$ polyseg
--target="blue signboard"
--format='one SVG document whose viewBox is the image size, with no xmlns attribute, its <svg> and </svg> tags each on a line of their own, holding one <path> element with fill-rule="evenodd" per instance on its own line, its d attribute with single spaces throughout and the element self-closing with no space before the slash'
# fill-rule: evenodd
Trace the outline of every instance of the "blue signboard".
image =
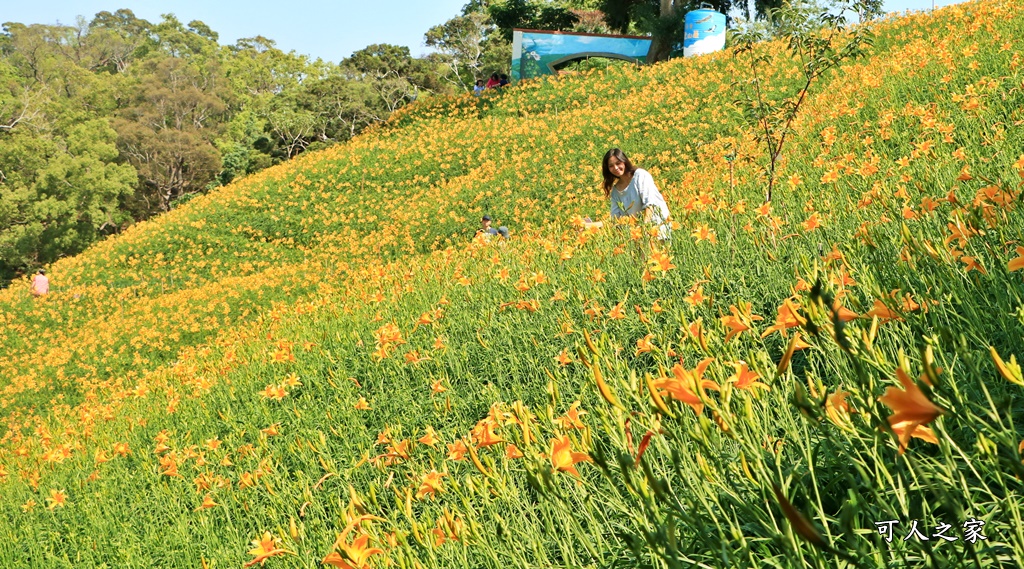
<svg viewBox="0 0 1024 569">
<path fill-rule="evenodd" d="M 602 57 L 644 63 L 652 40 L 648 37 L 607 35 L 516 29 L 513 33 L 513 50 L 511 76 L 513 83 L 521 79 L 556 74 L 558 67 L 569 62 L 594 57 Z"/>
</svg>

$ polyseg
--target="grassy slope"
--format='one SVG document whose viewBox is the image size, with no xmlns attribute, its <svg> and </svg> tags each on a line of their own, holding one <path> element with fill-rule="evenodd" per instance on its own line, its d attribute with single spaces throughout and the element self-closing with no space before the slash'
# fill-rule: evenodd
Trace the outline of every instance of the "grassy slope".
<svg viewBox="0 0 1024 569">
<path fill-rule="evenodd" d="M 812 282 L 816 268 L 827 280 L 845 271 L 858 281 L 844 302 L 861 314 L 893 288 L 943 305 L 886 325 L 860 405 L 867 409 L 894 368 L 899 349 L 914 355 L 924 336 L 941 336 L 938 353 L 951 377 L 983 369 L 999 408 L 1021 409 L 985 359 L 989 342 L 1006 354 L 1020 344 L 1019 277 L 1005 271 L 1022 224 L 1012 217 L 969 248 L 989 274 L 965 273 L 961 262 L 916 255 L 902 265 L 899 220 L 924 197 L 942 198 L 952 188 L 965 203 L 990 179 L 1016 184 L 1021 100 L 1016 16 L 974 18 L 970 12 L 1017 5 L 988 3 L 882 25 L 870 59 L 851 66 L 816 93 L 790 149 L 785 178 L 797 173 L 804 182 L 783 192 L 774 212 L 787 226 L 773 236 L 755 212 L 761 185 L 750 163 L 753 148 L 724 102 L 734 99 L 729 80 L 741 71 L 727 54 L 640 70 L 532 84 L 484 102 L 468 99 L 417 106 L 396 118 L 392 127 L 232 185 L 54 267 L 55 295 L 34 304 L 19 290 L 4 292 L 3 411 L 9 422 L 0 457 L 5 468 L 4 529 L 0 558 L 58 565 L 66 558 L 86 566 L 196 566 L 200 557 L 224 566 L 246 561 L 246 543 L 267 529 L 283 537 L 288 519 L 298 519 L 301 536 L 287 543 L 297 554 L 267 563 L 312 565 L 329 551 L 352 483 L 404 544 L 389 549 L 396 560 L 418 559 L 427 565 L 631 566 L 657 558 L 657 546 L 630 553 L 619 534 L 640 535 L 652 522 L 610 492 L 595 468 L 582 466 L 586 485 L 565 484 L 541 501 L 523 469 L 493 453 L 484 462 L 501 470 L 496 498 L 478 490 L 484 481 L 472 467 L 421 445 L 412 459 L 392 469 L 359 464 L 388 426 L 396 440 L 419 437 L 428 423 L 450 444 L 485 416 L 492 402 L 521 400 L 543 417 L 550 371 L 558 376 L 554 416 L 580 398 L 598 439 L 614 441 L 623 418 L 603 412 L 586 369 L 576 363 L 561 370 L 552 359 L 581 341 L 562 327 L 602 329 L 623 354 L 608 357 L 609 375 L 629 384 L 629 369 L 654 372 L 672 358 L 632 354 L 634 341 L 651 332 L 658 347 L 676 346 L 689 369 L 700 357 L 679 327 L 701 317 L 720 363 L 744 358 L 768 378 L 787 341 L 777 335 L 726 342 L 717 318 L 742 299 L 770 322 L 798 276 Z M 607 233 L 583 243 L 550 223 L 605 210 L 592 182 L 601 151 L 617 143 L 655 175 L 683 228 L 671 249 L 677 268 L 644 287 L 630 253 L 610 254 L 622 237 Z M 784 521 L 743 518 L 777 511 L 739 513 L 713 481 L 736 476 L 737 446 L 719 437 L 703 451 L 710 485 L 672 478 L 692 500 L 724 500 L 725 521 L 694 515 L 687 551 L 724 563 L 714 544 L 729 551 L 731 563 L 787 557 L 814 564 L 814 550 L 763 531 Z M 781 479 L 796 479 L 826 516 L 847 510 L 830 495 L 830 484 L 848 488 L 848 459 L 796 454 L 776 463 Z M 751 404 L 757 425 L 748 427 L 751 440 L 776 437 L 811 455 L 810 431 L 790 405 L 794 387 L 784 382 Z M 794 360 L 793 376 L 831 388 L 852 378 L 836 345 L 817 340 Z M 390 487 L 416 488 L 415 478 L 432 467 L 451 471 L 449 499 L 416 503 L 412 525 Z M 414 535 L 433 526 L 443 506 L 457 510 L 472 528 L 468 547 L 420 548 Z M 484 210 L 520 232 L 504 249 L 457 247 L 444 254 L 424 251 L 464 242 Z M 952 206 L 944 203 L 935 213 L 908 222 L 908 231 L 942 249 Z M 381 363 L 372 357 L 375 330 L 395 320 L 409 342 Z M 152 451 L 154 435 L 166 428 L 183 476 L 164 476 Z M 224 477 L 232 487 L 213 490 L 221 508 L 193 513 L 203 496 L 193 478 L 204 472 Z M 281 402 L 268 401 L 256 392 L 294 372 L 304 383 Z M 844 522 L 871 531 L 873 514 L 918 515 L 915 510 L 875 504 Z M 834 544 L 881 562 L 883 552 L 862 538 L 836 536 Z M 596 301 L 605 311 L 624 299 L 629 318 L 590 321 L 583 311 Z M 998 508 L 1001 548 L 1022 551 L 1007 510 Z M 133 454 L 98 465 L 94 451 L 128 441 Z M 943 418 L 952 441 L 976 443 L 963 419 Z M 72 505 L 49 512 L 42 508 L 50 489 L 67 489 Z M 518 293 L 511 284 L 540 270 L 553 281 Z M 719 243 L 692 242 L 687 235 L 700 223 L 714 227 Z M 772 495 L 766 479 L 737 493 L 745 502 Z M 992 504 L 992 494 L 964 490 L 952 503 Z M 975 181 L 954 182 L 963 164 L 951 151 L 963 146 Z M 895 163 L 929 139 L 937 148 L 901 168 Z M 730 515 L 747 524 L 745 539 L 720 534 Z M 844 270 L 818 259 L 835 245 L 847 256 Z M 413 326 L 420 314 L 440 307 L 445 315 L 437 325 Z M 772 85 L 794 80 L 791 64 L 779 58 Z M 700 278 L 708 301 L 692 307 L 683 300 Z M 980 91 L 981 109 L 973 112 L 951 96 Z M 725 154 L 737 148 L 736 188 L 730 188 Z M 813 232 L 799 228 L 813 209 L 825 223 Z M 244 473 L 266 472 L 255 488 L 238 488 Z M 432 359 L 413 366 L 402 356 L 415 348 Z M 538 299 L 537 313 L 501 303 Z M 892 462 L 891 442 L 879 436 L 873 445 Z M 874 250 L 854 236 L 865 221 L 868 226 Z M 257 431 L 279 422 L 284 435 L 269 437 Z M 950 144 L 930 121 L 954 127 Z M 826 185 L 820 177 L 839 166 L 840 181 Z M 203 468 L 187 456 L 203 451 L 211 465 Z M 440 378 L 447 393 L 432 396 L 428 385 Z M 371 411 L 351 410 L 359 396 L 370 400 Z M 296 361 L 275 364 L 274 355 L 291 351 Z M 712 372 L 720 382 L 732 372 L 717 363 Z M 215 451 L 202 448 L 215 435 L 225 442 Z M 935 495 L 904 490 L 912 503 Z M 632 305 L 639 305 L 652 322 L 641 323 Z M 18 507 L 33 498 L 39 505 L 27 514 Z M 727 214 L 743 199 L 747 211 Z M 869 324 L 851 324 L 854 337 Z M 667 311 L 651 314 L 656 299 Z M 550 301 L 556 289 L 568 300 Z M 597 267 L 608 275 L 593 283 Z M 217 466 L 226 454 L 234 466 Z"/>
</svg>

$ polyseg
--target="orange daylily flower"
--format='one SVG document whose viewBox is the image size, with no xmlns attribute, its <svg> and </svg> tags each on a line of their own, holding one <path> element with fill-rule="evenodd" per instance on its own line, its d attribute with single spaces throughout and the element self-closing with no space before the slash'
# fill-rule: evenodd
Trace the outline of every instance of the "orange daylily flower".
<svg viewBox="0 0 1024 569">
<path fill-rule="evenodd" d="M 280 423 L 276 423 L 266 428 L 261 429 L 261 433 L 269 437 L 276 436 L 280 434 Z"/>
<path fill-rule="evenodd" d="M 291 362 L 295 362 L 295 357 L 293 353 L 289 351 L 278 350 L 274 352 L 272 357 L 274 362 L 278 363 Z"/>
<path fill-rule="evenodd" d="M 161 469 L 161 474 L 170 477 L 179 477 L 177 457 L 175 453 L 171 452 L 161 457 L 159 461 Z"/>
<path fill-rule="evenodd" d="M 785 337 L 785 330 L 789 328 L 800 326 L 806 323 L 806 319 L 799 315 L 799 311 L 798 307 L 794 305 L 791 298 L 787 298 L 779 308 L 777 318 L 775 324 L 767 329 L 762 333 L 761 338 L 765 338 L 773 332 L 778 331 Z"/>
<path fill-rule="evenodd" d="M 447 446 L 448 452 L 447 459 L 455 461 L 465 460 L 465 454 L 469 451 L 465 443 L 461 438 L 453 443 L 449 443 Z"/>
<path fill-rule="evenodd" d="M 960 259 L 966 266 L 964 270 L 965 272 L 969 272 L 972 270 L 976 270 L 983 274 L 987 274 L 987 271 L 981 266 L 976 257 L 964 255 Z"/>
<path fill-rule="evenodd" d="M 54 510 L 58 507 L 62 507 L 66 505 L 67 501 L 67 494 L 62 490 L 51 489 L 50 495 L 46 500 L 48 509 Z"/>
<path fill-rule="evenodd" d="M 408 439 L 403 439 L 405 440 L 390 443 L 387 449 L 388 456 L 396 458 L 407 459 L 409 458 L 410 442 Z"/>
<path fill-rule="evenodd" d="M 898 438 L 900 446 L 898 453 L 901 454 L 905 451 L 911 437 L 916 438 L 938 445 L 938 440 L 933 430 L 929 427 L 924 426 L 912 421 L 902 421 L 891 425 L 891 427 Z"/>
<path fill-rule="evenodd" d="M 663 251 L 654 250 L 651 254 L 648 260 L 649 270 L 655 272 L 664 272 L 677 267 L 672 262 L 672 257 Z"/>
<path fill-rule="evenodd" d="M 417 440 L 418 442 L 433 447 L 440 441 L 436 436 L 436 433 L 432 427 L 428 426 L 425 430 L 425 435 Z"/>
<path fill-rule="evenodd" d="M 368 561 L 371 556 L 385 554 L 384 549 L 367 547 L 370 535 L 362 533 L 350 543 L 344 543 L 345 536 L 353 526 L 349 526 L 344 533 L 340 534 L 335 546 L 343 552 L 333 551 L 322 560 L 323 564 L 330 565 L 339 569 L 365 569 L 369 567 Z"/>
<path fill-rule="evenodd" d="M 446 507 L 444 515 L 438 518 L 436 527 L 430 531 L 435 537 L 434 546 L 438 547 L 443 544 L 446 540 L 457 541 L 461 532 L 463 527 L 462 519 L 451 516 Z"/>
<path fill-rule="evenodd" d="M 698 285 L 690 290 L 688 294 L 683 300 L 692 306 L 696 306 L 701 303 L 708 299 L 703 294 L 702 285 Z"/>
<path fill-rule="evenodd" d="M 418 350 L 414 350 L 405 354 L 405 358 L 406 362 L 412 365 L 416 365 L 424 361 L 431 359 L 429 356 L 420 356 L 419 352 Z"/>
<path fill-rule="evenodd" d="M 902 369 L 897 368 L 896 375 L 903 386 L 902 390 L 895 387 L 888 387 L 884 395 L 877 399 L 895 412 L 887 419 L 895 432 L 898 425 L 901 429 L 897 434 L 899 438 L 900 447 L 899 454 L 903 453 L 909 440 L 919 426 L 928 424 L 946 411 L 931 402 L 911 378 Z M 934 434 L 925 430 L 925 436 L 934 439 Z"/>
<path fill-rule="evenodd" d="M 265 398 L 277 401 L 283 400 L 288 394 L 287 390 L 281 385 L 268 385 L 266 388 L 258 393 Z"/>
<path fill-rule="evenodd" d="M 815 229 L 821 226 L 820 220 L 816 211 L 809 218 L 802 223 L 803 228 L 807 232 L 813 231 Z"/>
<path fill-rule="evenodd" d="M 262 566 L 267 558 L 293 552 L 277 547 L 281 540 L 272 536 L 269 531 L 264 533 L 262 537 L 251 542 L 255 547 L 248 552 L 256 558 L 243 565 L 248 568 L 258 563 Z"/>
<path fill-rule="evenodd" d="M 510 459 L 514 459 L 523 458 L 524 455 L 518 448 L 515 444 L 509 443 L 506 447 L 506 458 Z"/>
<path fill-rule="evenodd" d="M 414 328 L 422 325 L 424 326 L 433 324 L 435 322 L 434 313 L 435 312 L 429 311 L 423 313 L 416 321 L 414 324 Z"/>
<path fill-rule="evenodd" d="M 588 413 L 578 409 L 580 402 L 576 400 L 570 407 L 566 414 L 554 420 L 559 425 L 562 430 L 579 429 L 583 429 L 584 426 L 580 420 L 580 416 Z"/>
<path fill-rule="evenodd" d="M 240 476 L 238 485 L 240 489 L 252 487 L 256 485 L 256 478 L 249 472 L 243 472 Z"/>
<path fill-rule="evenodd" d="M 725 338 L 726 343 L 737 335 L 751 328 L 753 321 L 764 320 L 760 315 L 751 315 L 752 305 L 741 301 L 739 309 L 734 305 L 730 305 L 730 309 L 731 315 L 720 317 L 720 320 L 729 330 Z"/>
<path fill-rule="evenodd" d="M 494 433 L 493 429 L 497 426 L 495 422 L 489 418 L 485 418 L 477 423 L 472 432 L 471 437 L 477 447 L 486 447 L 501 443 L 506 441 Z"/>
<path fill-rule="evenodd" d="M 707 224 L 698 224 L 691 235 L 694 237 L 696 243 L 700 243 L 702 241 L 707 241 L 713 244 L 717 244 L 717 238 L 714 230 L 710 228 Z"/>
<path fill-rule="evenodd" d="M 1024 269 L 1024 246 L 1017 246 L 1015 250 L 1018 256 L 1008 262 L 1007 267 L 1009 272 L 1013 272 L 1019 270 Z"/>
<path fill-rule="evenodd" d="M 194 511 L 198 511 L 215 507 L 219 505 L 215 502 L 210 494 L 205 494 L 203 501 Z"/>
<path fill-rule="evenodd" d="M 846 400 L 852 393 L 845 391 L 840 388 L 834 393 L 826 398 L 825 407 L 826 415 L 831 422 L 837 426 L 848 430 L 853 428 L 850 422 L 849 415 L 856 412 L 849 404 Z"/>
<path fill-rule="evenodd" d="M 879 300 L 875 299 L 872 308 L 865 316 L 869 318 L 877 316 L 880 321 L 893 320 L 902 320 L 901 316 L 891 310 Z"/>
<path fill-rule="evenodd" d="M 591 302 L 590 306 L 584 310 L 584 314 L 588 316 L 592 320 L 599 318 L 602 314 L 604 309 L 596 302 Z"/>
<path fill-rule="evenodd" d="M 358 401 L 354 405 L 355 410 L 367 410 L 371 409 L 371 408 L 365 397 L 360 397 Z"/>
<path fill-rule="evenodd" d="M 728 381 L 733 383 L 735 388 L 742 389 L 758 389 L 770 390 L 769 386 L 756 380 L 761 376 L 756 372 L 749 370 L 747 362 L 742 361 L 734 362 L 731 365 L 735 368 L 736 372 L 730 377 Z"/>
<path fill-rule="evenodd" d="M 551 461 L 553 468 L 559 471 L 567 472 L 577 477 L 581 477 L 574 465 L 579 462 L 587 462 L 591 461 L 590 457 L 586 453 L 574 452 L 571 449 L 571 444 L 568 435 L 561 435 L 563 436 L 551 440 Z"/>
<path fill-rule="evenodd" d="M 566 349 L 564 347 L 554 359 L 561 366 L 565 366 L 572 362 L 572 360 L 568 354 Z"/>
<path fill-rule="evenodd" d="M 637 340 L 636 344 L 636 348 L 635 355 L 652 351 L 655 347 L 651 341 L 655 335 L 653 333 L 649 333 L 642 338 Z"/>
<path fill-rule="evenodd" d="M 424 475 L 422 482 L 415 496 L 418 500 L 423 498 L 429 494 L 432 498 L 437 493 L 442 491 L 441 482 L 441 478 L 448 475 L 447 473 L 441 472 L 434 470 Z"/>
<path fill-rule="evenodd" d="M 839 304 L 839 298 L 836 298 L 833 304 L 833 311 L 840 322 L 846 323 L 858 318 L 859 315 L 847 308 Z"/>
<path fill-rule="evenodd" d="M 691 406 L 697 415 L 702 413 L 704 404 L 698 393 L 702 395 L 705 388 L 720 390 L 719 386 L 712 381 L 702 379 L 703 374 L 714 358 L 706 358 L 699 363 L 694 370 L 686 370 L 681 364 L 675 364 L 671 370 L 672 375 L 668 377 L 662 377 L 651 382 L 657 389 L 663 389 L 673 398 Z"/>
</svg>

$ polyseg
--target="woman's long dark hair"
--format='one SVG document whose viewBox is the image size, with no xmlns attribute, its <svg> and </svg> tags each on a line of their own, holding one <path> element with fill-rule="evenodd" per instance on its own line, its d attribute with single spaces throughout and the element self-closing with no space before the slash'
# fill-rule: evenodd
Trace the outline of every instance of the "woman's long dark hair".
<svg viewBox="0 0 1024 569">
<path fill-rule="evenodd" d="M 634 173 L 636 168 L 620 148 L 611 148 L 604 156 L 602 164 L 603 184 L 604 193 L 606 198 L 610 197 L 611 190 L 617 178 L 610 172 L 608 163 L 611 157 L 614 157 L 625 165 L 624 175 Z"/>
</svg>

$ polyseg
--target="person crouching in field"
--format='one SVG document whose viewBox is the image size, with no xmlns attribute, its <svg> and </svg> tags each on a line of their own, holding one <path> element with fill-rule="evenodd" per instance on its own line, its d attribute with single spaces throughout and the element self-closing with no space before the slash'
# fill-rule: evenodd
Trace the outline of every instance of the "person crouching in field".
<svg viewBox="0 0 1024 569">
<path fill-rule="evenodd" d="M 502 226 L 496 228 L 492 227 L 492 218 L 488 215 L 484 215 L 481 220 L 481 228 L 477 230 L 477 234 L 484 234 L 486 239 L 489 240 L 493 236 L 499 236 L 506 240 L 510 238 L 508 227 Z"/>
<path fill-rule="evenodd" d="M 652 176 L 648 171 L 635 167 L 620 148 L 613 148 L 604 155 L 602 167 L 604 195 L 610 200 L 611 217 L 639 216 L 643 222 L 654 224 L 658 227 L 658 239 L 664 241 L 671 237 L 671 226 L 668 220 L 670 213 L 663 196 L 655 184 Z"/>
<path fill-rule="evenodd" d="M 49 291 L 49 281 L 45 274 L 47 272 L 43 269 L 39 269 L 38 273 L 33 276 L 31 283 L 31 291 L 32 295 L 38 297 L 45 296 Z"/>
</svg>

